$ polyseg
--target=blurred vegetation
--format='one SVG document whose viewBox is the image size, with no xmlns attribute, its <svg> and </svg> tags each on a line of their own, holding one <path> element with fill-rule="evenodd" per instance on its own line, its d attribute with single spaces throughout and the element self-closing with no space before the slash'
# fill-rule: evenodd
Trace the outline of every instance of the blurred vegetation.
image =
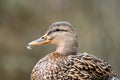
<svg viewBox="0 0 120 80">
<path fill-rule="evenodd" d="M 54 50 L 54 46 L 48 45 L 41 46 L 39 47 L 33 48 L 33 50 L 27 50 L 26 47 L 27 43 L 43 35 L 46 31 L 49 25 L 54 22 L 59 21 L 67 21 L 71 23 L 77 31 L 80 45 L 79 48 L 79 52 L 87 52 L 100 57 L 104 59 L 110 63 L 118 74 L 120 74 L 120 42 L 120 0 L 67 0 L 0 0 L 0 80 L 29 80 L 32 69 L 38 60 L 50 52 Z"/>
</svg>

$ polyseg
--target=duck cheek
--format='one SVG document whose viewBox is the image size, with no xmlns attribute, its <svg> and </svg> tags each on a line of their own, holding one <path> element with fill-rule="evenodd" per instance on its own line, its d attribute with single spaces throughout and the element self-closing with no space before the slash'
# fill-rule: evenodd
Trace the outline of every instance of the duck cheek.
<svg viewBox="0 0 120 80">
<path fill-rule="evenodd" d="M 63 42 L 63 40 L 59 38 L 53 38 L 55 39 L 51 40 L 51 44 L 56 45 L 54 46 L 58 46 L 62 44 Z"/>
</svg>

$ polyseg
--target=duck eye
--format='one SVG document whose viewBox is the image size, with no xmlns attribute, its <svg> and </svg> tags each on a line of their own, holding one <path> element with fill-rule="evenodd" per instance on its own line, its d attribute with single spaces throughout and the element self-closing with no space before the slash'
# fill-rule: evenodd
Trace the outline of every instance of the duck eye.
<svg viewBox="0 0 120 80">
<path fill-rule="evenodd" d="M 46 37 L 42 36 L 41 39 L 44 39 Z"/>
<path fill-rule="evenodd" d="M 56 29 L 56 31 L 60 31 L 60 29 Z"/>
</svg>

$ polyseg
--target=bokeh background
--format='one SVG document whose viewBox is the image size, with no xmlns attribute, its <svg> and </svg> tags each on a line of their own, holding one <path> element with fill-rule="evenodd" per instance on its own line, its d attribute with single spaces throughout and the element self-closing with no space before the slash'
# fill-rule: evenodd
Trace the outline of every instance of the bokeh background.
<svg viewBox="0 0 120 80">
<path fill-rule="evenodd" d="M 34 66 L 39 59 L 55 49 L 55 47 L 51 45 L 45 45 L 38 47 L 34 47 L 31 51 L 26 48 L 27 43 L 42 36 L 46 31 L 49 25 L 50 25 L 54 22 L 59 21 L 67 21 L 71 23 L 74 27 L 76 30 L 78 34 L 79 43 L 80 45 L 78 51 L 81 52 L 87 52 L 99 57 L 109 62 L 113 67 L 115 72 L 119 73 L 120 75 L 120 0 L 0 0 L 0 80 L 29 80 L 30 78 L 30 74 Z"/>
</svg>

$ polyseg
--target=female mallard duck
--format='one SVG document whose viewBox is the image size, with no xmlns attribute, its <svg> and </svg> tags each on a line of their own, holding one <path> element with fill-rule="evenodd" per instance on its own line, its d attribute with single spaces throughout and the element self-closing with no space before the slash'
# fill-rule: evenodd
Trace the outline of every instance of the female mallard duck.
<svg viewBox="0 0 120 80">
<path fill-rule="evenodd" d="M 82 54 L 77 53 L 78 43 L 76 33 L 74 29 L 73 29 L 71 24 L 63 21 L 64 22 L 56 22 L 51 25 L 48 30 L 46 34 L 40 38 L 36 40 L 31 42 L 28 44 L 28 48 L 30 48 L 32 46 L 38 46 L 42 44 L 46 44 L 50 43 L 55 45 L 57 47 L 56 50 L 56 51 L 50 53 L 46 56 L 38 61 L 38 62 L 33 69 L 32 73 L 31 74 L 31 80 L 118 80 L 118 79 L 114 73 L 111 67 L 108 63 L 101 59 L 92 55 L 86 53 L 82 53 Z"/>
</svg>

